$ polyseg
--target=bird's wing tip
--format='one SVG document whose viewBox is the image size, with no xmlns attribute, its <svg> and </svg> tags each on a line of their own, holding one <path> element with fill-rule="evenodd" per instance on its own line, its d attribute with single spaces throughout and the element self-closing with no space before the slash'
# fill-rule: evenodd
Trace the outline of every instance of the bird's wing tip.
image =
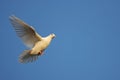
<svg viewBox="0 0 120 80">
<path fill-rule="evenodd" d="M 9 15 L 9 19 L 11 19 L 16 18 L 14 14 L 10 16 Z"/>
</svg>

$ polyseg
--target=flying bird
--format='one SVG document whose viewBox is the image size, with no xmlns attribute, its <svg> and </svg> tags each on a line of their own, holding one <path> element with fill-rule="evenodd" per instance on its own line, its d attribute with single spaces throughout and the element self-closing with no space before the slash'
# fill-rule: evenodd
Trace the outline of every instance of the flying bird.
<svg viewBox="0 0 120 80">
<path fill-rule="evenodd" d="M 47 35 L 49 36 L 44 37 L 40 36 L 35 30 L 34 28 L 26 23 L 20 19 L 14 16 L 10 16 L 9 18 L 11 23 L 13 26 L 17 34 L 21 39 L 25 45 L 29 48 L 28 50 L 24 50 L 22 54 L 20 55 L 19 60 L 21 63 L 26 63 L 35 61 L 35 60 L 39 58 L 37 57 L 42 55 L 44 51 L 48 46 L 51 42 L 52 40 L 55 36 L 55 34 L 52 34 L 54 33 Z"/>
</svg>

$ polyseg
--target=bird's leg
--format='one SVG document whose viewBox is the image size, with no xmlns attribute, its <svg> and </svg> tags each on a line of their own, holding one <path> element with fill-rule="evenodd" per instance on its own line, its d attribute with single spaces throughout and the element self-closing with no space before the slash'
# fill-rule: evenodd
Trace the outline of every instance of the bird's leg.
<svg viewBox="0 0 120 80">
<path fill-rule="evenodd" d="M 41 50 L 38 54 L 38 55 L 42 55 L 44 50 Z"/>
</svg>

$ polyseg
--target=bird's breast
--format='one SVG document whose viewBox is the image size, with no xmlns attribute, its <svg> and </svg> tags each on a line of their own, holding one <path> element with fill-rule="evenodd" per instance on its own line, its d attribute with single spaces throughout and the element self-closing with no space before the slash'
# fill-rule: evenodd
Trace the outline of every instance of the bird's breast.
<svg viewBox="0 0 120 80">
<path fill-rule="evenodd" d="M 45 50 L 48 46 L 50 43 L 50 41 L 44 40 L 42 41 L 37 42 L 33 48 L 32 49 L 32 53 L 34 54 L 35 53 L 39 53 L 41 51 Z"/>
</svg>

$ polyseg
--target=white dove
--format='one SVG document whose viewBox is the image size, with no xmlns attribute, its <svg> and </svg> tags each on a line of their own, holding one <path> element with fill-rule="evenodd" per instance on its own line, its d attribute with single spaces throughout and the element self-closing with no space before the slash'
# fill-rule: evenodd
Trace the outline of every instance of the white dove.
<svg viewBox="0 0 120 80">
<path fill-rule="evenodd" d="M 39 57 L 37 56 L 41 56 L 42 55 L 44 50 L 47 48 L 51 41 L 55 36 L 55 34 L 51 34 L 46 37 L 42 37 L 37 33 L 33 27 L 27 24 L 18 18 L 14 16 L 10 16 L 9 18 L 11 23 L 13 26 L 17 34 L 22 40 L 26 46 L 30 48 L 30 50 L 26 50 L 20 55 L 19 60 L 21 63 L 25 63 L 34 61 Z"/>
</svg>

